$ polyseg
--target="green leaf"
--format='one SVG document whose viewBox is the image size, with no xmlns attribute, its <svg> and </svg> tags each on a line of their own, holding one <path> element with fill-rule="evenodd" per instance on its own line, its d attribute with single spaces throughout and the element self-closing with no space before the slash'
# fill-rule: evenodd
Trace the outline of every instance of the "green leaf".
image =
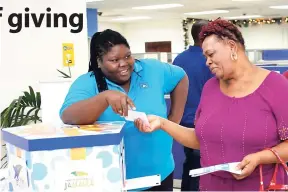
<svg viewBox="0 0 288 192">
<path fill-rule="evenodd" d="M 30 93 L 31 103 L 33 107 L 36 107 L 37 105 L 36 97 L 34 91 L 30 85 L 29 87 Z"/>
<path fill-rule="evenodd" d="M 19 123 L 24 121 L 25 115 L 21 115 L 19 118 Z M 22 107 L 21 109 L 21 113 L 19 114 L 24 114 L 25 108 L 26 107 Z M 18 119 L 17 118 L 17 120 L 18 120 Z"/>
<path fill-rule="evenodd" d="M 20 118 L 18 117 L 24 115 L 19 113 L 24 111 L 20 109 L 23 109 L 23 106 L 22 108 L 20 107 L 17 108 L 13 111 L 16 111 L 16 115 L 11 114 L 13 115 L 11 116 L 15 119 L 12 120 L 15 120 L 11 123 L 17 124 L 17 120 Z"/>
<path fill-rule="evenodd" d="M 15 108 L 15 104 L 17 101 L 17 99 L 16 99 L 12 101 L 10 105 L 5 109 L 7 110 L 3 109 L 5 110 L 0 114 L 4 113 L 3 114 L 3 118 L 1 114 L 1 128 L 2 127 L 10 127 L 12 123 L 11 123 L 13 119 L 13 118 L 11 119 L 10 117 L 12 113 L 14 108 Z"/>
<path fill-rule="evenodd" d="M 34 111 L 38 109 L 37 108 L 33 108 L 29 110 L 26 115 L 27 117 L 31 115 L 30 114 Z M 32 114 L 32 116 L 33 116 L 33 115 Z"/>
<path fill-rule="evenodd" d="M 63 72 L 57 69 L 57 71 L 61 73 L 63 76 L 63 78 L 72 78 L 70 76 Z"/>
<path fill-rule="evenodd" d="M 40 112 L 40 108 L 38 108 L 37 110 L 36 108 L 35 114 L 34 118 L 35 117 L 34 123 L 37 123 L 37 118 L 40 119 L 38 116 L 39 110 Z"/>
<path fill-rule="evenodd" d="M 31 117 L 26 117 L 22 125 L 26 125 L 31 121 L 33 121 L 33 118 Z"/>
<path fill-rule="evenodd" d="M 24 93 L 24 98 L 23 98 L 27 104 L 31 106 L 32 104 L 33 97 L 32 99 L 30 95 L 26 90 Z"/>
<path fill-rule="evenodd" d="M 36 95 L 36 101 L 37 105 L 36 105 L 39 109 L 41 106 L 41 96 L 40 92 L 37 92 Z"/>
<path fill-rule="evenodd" d="M 22 105 L 21 107 L 21 101 L 23 98 L 21 95 L 18 99 L 16 107 L 14 111 L 12 115 L 13 118 L 14 116 L 15 115 L 15 120 L 16 119 L 18 119 L 19 114 L 21 110 Z M 14 115 L 15 110 L 16 111 L 16 115 L 15 113 Z"/>
<path fill-rule="evenodd" d="M 5 161 L 0 168 L 0 169 L 4 169 L 8 167 L 8 163 L 9 162 Z"/>
<path fill-rule="evenodd" d="M 26 98 L 22 98 L 21 102 L 19 102 L 23 105 L 27 105 L 29 103 L 26 102 Z"/>
<path fill-rule="evenodd" d="M 1 159 L 2 162 L 6 157 L 7 159 L 7 154 L 5 154 Z"/>
<path fill-rule="evenodd" d="M 29 123 L 36 123 L 40 121 L 41 122 L 42 121 L 38 114 L 41 109 L 41 95 L 39 92 L 35 92 L 31 86 L 29 86 L 29 92 L 25 91 L 24 91 L 22 96 L 19 96 L 19 98 L 12 101 L 8 107 L 4 109 L 1 113 L 1 119 L 0 123 L 1 127 L 5 128 L 10 127 L 26 125 Z"/>
</svg>

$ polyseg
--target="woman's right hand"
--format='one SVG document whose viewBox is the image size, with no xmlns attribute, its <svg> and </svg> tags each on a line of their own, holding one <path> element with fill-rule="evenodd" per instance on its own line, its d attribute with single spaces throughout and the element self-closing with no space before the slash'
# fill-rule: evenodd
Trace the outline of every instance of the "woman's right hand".
<svg viewBox="0 0 288 192">
<path fill-rule="evenodd" d="M 133 102 L 125 93 L 118 91 L 111 90 L 107 90 L 106 92 L 105 90 L 105 99 L 107 103 L 107 104 L 111 106 L 114 112 L 120 115 L 125 117 L 128 116 L 128 110 L 131 109 L 135 110 L 136 108 Z"/>
<path fill-rule="evenodd" d="M 149 125 L 145 124 L 141 119 L 134 120 L 136 121 L 134 122 L 136 127 L 142 132 L 152 132 L 161 128 L 163 124 L 163 119 L 157 116 L 152 115 L 148 115 L 147 117 L 149 122 Z"/>
</svg>

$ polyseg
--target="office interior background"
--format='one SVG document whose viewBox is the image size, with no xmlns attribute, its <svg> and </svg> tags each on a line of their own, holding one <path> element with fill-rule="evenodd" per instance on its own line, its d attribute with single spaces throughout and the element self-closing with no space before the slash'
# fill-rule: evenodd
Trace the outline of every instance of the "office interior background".
<svg viewBox="0 0 288 192">
<path fill-rule="evenodd" d="M 5 0 L 1 3 L 4 9 L 0 21 L 1 50 L 0 55 L 0 81 L 1 93 L 0 112 L 9 105 L 13 99 L 17 98 L 31 86 L 35 91 L 39 91 L 41 82 L 57 82 L 72 81 L 80 75 L 87 72 L 89 60 L 89 39 L 95 32 L 107 29 L 113 29 L 123 34 L 127 39 L 131 47 L 131 51 L 136 58 L 155 58 L 171 64 L 176 55 L 186 49 L 185 43 L 192 46 L 193 42 L 190 31 L 194 19 L 214 19 L 221 17 L 238 23 L 246 43 L 247 52 L 252 63 L 268 66 L 280 72 L 288 67 L 288 0 L 220 0 L 216 1 L 208 0 L 197 1 L 193 0 L 99 0 L 90 1 L 78 0 L 51 0 L 47 1 L 31 0 L 22 1 L 10 0 Z M 74 34 L 69 31 L 73 27 L 68 25 L 67 28 L 45 28 L 45 19 L 42 27 L 23 28 L 19 33 L 14 34 L 9 32 L 10 27 L 7 23 L 8 15 L 14 12 L 24 13 L 25 7 L 29 7 L 31 13 L 45 13 L 47 7 L 51 7 L 51 13 L 64 13 L 68 16 L 74 13 L 84 13 L 83 29 L 80 33 Z M 63 79 L 57 69 L 69 74 L 69 68 L 62 65 L 62 43 L 73 43 L 75 52 L 75 65 L 70 67 L 72 79 Z M 178 157 L 176 161 L 177 170 L 174 179 L 180 179 L 183 157 L 176 143 L 174 153 Z M 6 152 L 2 149 L 2 156 Z"/>
</svg>

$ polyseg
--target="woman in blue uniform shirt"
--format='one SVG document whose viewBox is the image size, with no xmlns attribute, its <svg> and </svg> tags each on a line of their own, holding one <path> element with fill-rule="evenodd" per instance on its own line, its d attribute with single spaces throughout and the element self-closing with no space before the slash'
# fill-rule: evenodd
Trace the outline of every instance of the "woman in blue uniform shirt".
<svg viewBox="0 0 288 192">
<path fill-rule="evenodd" d="M 98 32 L 91 38 L 90 57 L 89 72 L 78 77 L 71 86 L 60 111 L 60 115 L 64 123 L 69 124 L 92 124 L 96 121 L 123 121 L 129 108 L 135 109 L 150 114 L 154 114 L 179 123 L 182 117 L 183 112 L 188 90 L 188 79 L 184 71 L 179 67 L 157 61 L 152 59 L 136 60 L 132 57 L 129 45 L 126 39 L 120 33 L 108 29 L 102 32 Z M 162 182 L 160 186 L 156 186 L 149 189 L 145 188 L 139 190 L 160 191 L 173 191 L 173 179 L 174 161 L 172 153 L 172 147 L 173 139 L 166 133 L 160 130 L 149 134 L 140 132 L 133 122 L 126 122 L 124 129 L 124 139 L 126 160 L 126 175 L 127 179 L 160 174 Z M 171 109 L 168 115 L 164 95 L 171 94 Z M 157 142 L 161 139 L 161 143 Z"/>
</svg>

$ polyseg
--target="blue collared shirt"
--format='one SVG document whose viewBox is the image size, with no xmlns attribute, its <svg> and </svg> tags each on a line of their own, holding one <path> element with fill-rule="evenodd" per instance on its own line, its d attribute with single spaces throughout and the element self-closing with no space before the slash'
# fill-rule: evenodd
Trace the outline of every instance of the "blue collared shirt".
<svg viewBox="0 0 288 192">
<path fill-rule="evenodd" d="M 127 179 L 160 174 L 163 181 L 174 169 L 174 161 L 172 153 L 172 145 L 173 141 L 172 137 L 162 130 L 158 130 L 152 133 L 142 133 L 135 127 L 133 122 L 126 122 L 124 129 L 124 138 L 127 174 Z M 181 68 L 170 64 L 162 63 L 157 60 L 151 59 L 146 59 L 142 60 L 136 60 L 131 78 L 131 83 L 128 95 L 133 101 L 138 111 L 160 116 L 167 119 L 167 108 L 164 95 L 171 93 L 185 75 L 185 71 Z M 72 85 L 67 95 L 63 105 L 60 111 L 60 116 L 66 108 L 76 102 L 90 98 L 98 94 L 95 78 L 90 72 L 79 77 Z M 115 114 L 110 106 L 109 106 L 99 118 L 98 121 L 125 121 L 125 119 L 117 114 Z M 124 92 L 123 88 L 106 79 L 109 90 L 115 90 Z"/>
<path fill-rule="evenodd" d="M 173 62 L 173 64 L 179 66 L 184 69 L 189 79 L 189 87 L 188 96 L 183 116 L 181 123 L 186 126 L 191 126 L 194 124 L 195 114 L 199 104 L 202 91 L 204 84 L 213 76 L 210 71 L 206 64 L 206 59 L 203 54 L 201 47 L 197 46 L 190 46 L 188 49 L 178 55 Z"/>
</svg>

